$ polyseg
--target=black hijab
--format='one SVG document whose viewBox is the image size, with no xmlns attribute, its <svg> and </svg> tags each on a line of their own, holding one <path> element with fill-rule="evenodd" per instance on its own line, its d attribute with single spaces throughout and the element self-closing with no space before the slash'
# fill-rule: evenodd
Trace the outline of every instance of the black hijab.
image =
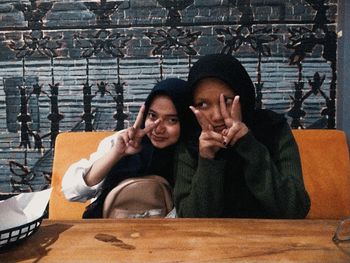
<svg viewBox="0 0 350 263">
<path fill-rule="evenodd" d="M 186 124 L 192 123 L 187 118 L 192 115 L 189 110 L 190 96 L 190 91 L 187 86 L 187 82 L 183 80 L 175 78 L 168 78 L 157 83 L 152 90 L 145 102 L 145 109 L 144 122 L 145 122 L 149 109 L 154 99 L 158 96 L 164 95 L 170 98 L 174 105 L 175 106 L 180 123 L 180 140 L 184 137 L 185 132 L 188 128 Z M 163 149 L 159 149 L 153 146 L 153 152 L 151 162 L 148 168 L 147 172 L 150 174 L 155 174 L 160 175 L 167 179 L 171 185 L 174 185 L 173 170 L 173 157 L 175 145 L 171 145 Z M 145 141 L 146 140 L 150 143 L 149 139 L 145 137 Z"/>
<path fill-rule="evenodd" d="M 236 94 L 240 96 L 240 100 L 242 113 L 242 120 L 258 140 L 264 144 L 269 148 L 275 143 L 276 133 L 281 129 L 275 129 L 285 124 L 286 119 L 281 115 L 269 110 L 256 109 L 255 104 L 255 87 L 248 73 L 241 63 L 234 56 L 227 54 L 211 54 L 201 57 L 191 68 L 188 77 L 188 86 L 190 90 L 192 99 L 195 90 L 199 81 L 206 78 L 218 78 L 227 84 L 234 92 Z M 195 134 L 189 139 L 188 146 L 192 153 L 197 152 L 198 155 L 198 139 L 200 132 L 199 124 L 195 126 L 192 126 L 192 130 L 187 131 L 190 134 Z"/>
</svg>

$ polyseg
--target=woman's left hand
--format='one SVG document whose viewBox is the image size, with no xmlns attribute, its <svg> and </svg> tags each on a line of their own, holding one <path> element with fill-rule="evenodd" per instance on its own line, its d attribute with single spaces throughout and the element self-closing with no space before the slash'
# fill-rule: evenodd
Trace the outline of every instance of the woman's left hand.
<svg viewBox="0 0 350 263">
<path fill-rule="evenodd" d="M 224 137 L 224 144 L 227 146 L 232 146 L 241 138 L 248 133 L 249 129 L 242 121 L 241 108 L 239 100 L 239 95 L 234 97 L 230 111 L 228 111 L 226 106 L 225 99 L 223 93 L 220 96 L 220 110 L 225 122 L 226 128 L 221 132 Z"/>
</svg>

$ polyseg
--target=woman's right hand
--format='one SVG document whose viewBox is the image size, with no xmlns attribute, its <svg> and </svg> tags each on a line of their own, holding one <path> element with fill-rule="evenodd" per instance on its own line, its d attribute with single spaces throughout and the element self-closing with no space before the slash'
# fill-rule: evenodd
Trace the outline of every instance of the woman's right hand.
<svg viewBox="0 0 350 263">
<path fill-rule="evenodd" d="M 141 143 L 142 138 L 159 124 L 159 119 L 147 127 L 141 129 L 145 108 L 143 104 L 140 109 L 137 117 L 133 126 L 126 129 L 120 132 L 117 137 L 114 144 L 113 149 L 115 153 L 122 156 L 131 155 L 135 154 L 141 151 L 142 148 Z"/>
</svg>

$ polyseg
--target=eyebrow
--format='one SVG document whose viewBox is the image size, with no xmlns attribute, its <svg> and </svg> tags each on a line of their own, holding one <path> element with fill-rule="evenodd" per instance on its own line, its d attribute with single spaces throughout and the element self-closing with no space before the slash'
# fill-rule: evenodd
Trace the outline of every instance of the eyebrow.
<svg viewBox="0 0 350 263">
<path fill-rule="evenodd" d="M 165 116 L 170 117 L 178 117 L 178 116 L 177 112 L 176 114 L 165 114 Z M 160 114 L 154 110 L 150 109 L 149 109 L 148 113 L 151 113 L 149 112 L 156 114 Z"/>
</svg>

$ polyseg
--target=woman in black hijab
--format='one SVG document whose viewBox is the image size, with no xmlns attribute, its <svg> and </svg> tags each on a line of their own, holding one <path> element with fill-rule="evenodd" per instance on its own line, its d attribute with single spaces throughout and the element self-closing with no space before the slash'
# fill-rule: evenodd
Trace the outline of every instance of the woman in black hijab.
<svg viewBox="0 0 350 263">
<path fill-rule="evenodd" d="M 193 125 L 186 132 L 188 136 L 184 143 L 179 145 L 176 158 L 176 181 L 174 193 L 177 212 L 180 217 L 233 217 L 256 218 L 304 218 L 308 213 L 310 206 L 310 201 L 304 186 L 298 149 L 289 126 L 284 117 L 269 110 L 255 109 L 255 93 L 253 84 L 246 70 L 237 59 L 230 55 L 220 54 L 214 54 L 201 57 L 190 70 L 188 78 L 188 84 L 191 92 L 192 104 L 191 108 L 197 120 L 197 125 Z"/>
<path fill-rule="evenodd" d="M 171 186 L 174 187 L 173 168 L 173 158 L 175 145 L 183 135 L 186 128 L 184 120 L 190 113 L 188 106 L 189 90 L 186 86 L 186 81 L 174 78 L 170 78 L 161 81 L 155 85 L 144 104 L 141 108 L 133 126 L 117 132 L 101 141 L 96 152 L 91 155 L 89 160 L 83 159 L 71 165 L 66 172 L 63 178 L 62 185 L 62 190 L 66 198 L 71 201 L 85 201 L 93 198 L 97 198 L 87 209 L 82 217 L 86 218 L 97 218 L 102 217 L 102 207 L 107 194 L 122 181 L 129 178 L 153 174 L 161 176 L 168 180 Z"/>
</svg>

